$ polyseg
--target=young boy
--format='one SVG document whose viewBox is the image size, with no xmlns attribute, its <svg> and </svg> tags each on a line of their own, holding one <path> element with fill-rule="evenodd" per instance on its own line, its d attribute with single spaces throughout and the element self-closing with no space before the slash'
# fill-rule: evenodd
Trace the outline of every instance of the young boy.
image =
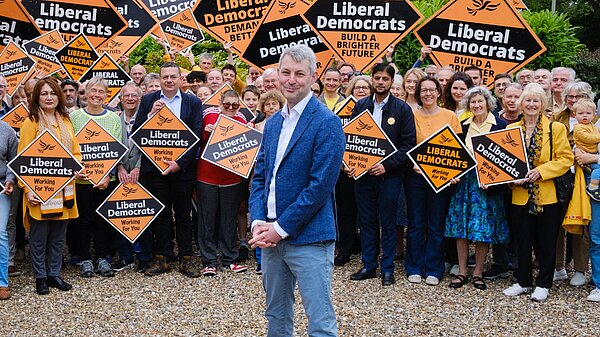
<svg viewBox="0 0 600 337">
<path fill-rule="evenodd" d="M 573 133 L 574 140 L 577 148 L 589 153 L 598 153 L 598 146 L 600 142 L 600 132 L 597 127 L 592 122 L 595 116 L 596 106 L 591 100 L 581 99 L 572 106 L 578 123 L 574 126 Z M 586 189 L 587 194 L 595 201 L 600 201 L 600 192 L 599 188 L 600 180 L 600 165 L 596 163 L 593 163 L 588 166 L 592 170 L 590 183 Z"/>
</svg>

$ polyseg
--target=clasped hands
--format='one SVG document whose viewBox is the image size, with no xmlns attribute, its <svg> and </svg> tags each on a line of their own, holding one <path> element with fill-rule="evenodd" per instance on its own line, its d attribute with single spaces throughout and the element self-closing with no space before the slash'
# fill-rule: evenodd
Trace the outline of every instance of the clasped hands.
<svg viewBox="0 0 600 337">
<path fill-rule="evenodd" d="M 282 238 L 277 232 L 274 227 L 273 223 L 269 223 L 264 221 L 259 221 L 254 227 L 252 231 L 253 233 L 253 238 L 249 242 L 252 248 L 258 247 L 263 248 L 275 247 L 276 245 Z"/>
</svg>

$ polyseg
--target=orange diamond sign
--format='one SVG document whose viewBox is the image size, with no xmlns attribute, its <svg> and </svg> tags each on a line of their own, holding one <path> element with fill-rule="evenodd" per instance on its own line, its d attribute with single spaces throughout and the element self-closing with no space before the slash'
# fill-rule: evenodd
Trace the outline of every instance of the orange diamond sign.
<svg viewBox="0 0 600 337">
<path fill-rule="evenodd" d="M 203 101 L 203 109 L 208 109 L 206 108 L 212 107 L 219 106 L 221 97 L 223 93 L 229 90 L 234 90 L 229 83 L 226 83 L 216 91 L 205 101 Z M 247 121 L 252 121 L 256 116 L 251 110 L 243 101 L 241 98 L 239 100 L 240 108 L 239 112 L 244 115 Z"/>
<path fill-rule="evenodd" d="M 25 49 L 32 59 L 36 60 L 36 69 L 48 76 L 62 69 L 62 68 L 56 57 L 56 52 L 64 46 L 64 42 L 58 30 L 53 30 L 38 37 L 24 44 Z"/>
<path fill-rule="evenodd" d="M 255 162 L 262 139 L 262 133 L 254 128 L 249 127 L 222 114 L 221 114 L 216 122 L 215 127 L 202 154 L 201 158 L 216 165 L 245 178 L 248 178 Z"/>
<path fill-rule="evenodd" d="M 501 73 L 514 73 L 546 50 L 542 43 L 525 21 L 519 12 L 506 0 L 452 0 L 418 28 L 415 33 L 421 44 L 430 46 L 432 50 L 431 57 L 438 66 L 450 66 L 456 71 L 463 71 L 465 67 L 476 66 L 482 70 L 482 84 L 491 87 L 495 75 Z"/>
<path fill-rule="evenodd" d="M 140 183 L 135 184 L 120 184 L 98 208 L 96 212 L 122 234 L 126 238 L 133 243 L 148 227 L 163 209 L 164 205 L 144 188 Z"/>
<path fill-rule="evenodd" d="M 19 103 L 18 105 L 11 110 L 0 119 L 1 120 L 7 123 L 14 129 L 18 131 L 25 120 L 29 115 L 29 111 L 27 107 L 23 103 Z"/>
<path fill-rule="evenodd" d="M 121 67 L 109 54 L 105 52 L 100 57 L 88 70 L 86 73 L 81 76 L 80 81 L 82 83 L 96 76 L 101 76 L 106 80 L 108 87 L 107 97 L 105 103 L 110 102 L 113 98 L 117 96 L 121 89 L 127 82 L 132 80 L 128 73 L 124 71 Z"/>
<path fill-rule="evenodd" d="M 80 171 L 83 167 L 54 135 L 47 130 L 45 130 L 8 164 L 15 174 L 31 192 L 35 194 L 38 199 L 45 203 L 51 199 L 65 187 L 74 177 L 75 172 Z"/>
<path fill-rule="evenodd" d="M 12 96 L 15 91 L 28 75 L 33 72 L 35 61 L 28 56 L 18 45 L 11 41 L 0 53 L 0 74 L 4 74 L 7 84 L 7 92 L 9 96 Z"/>
<path fill-rule="evenodd" d="M 336 53 L 339 58 L 355 65 L 357 69 L 363 71 L 379 59 L 386 53 L 388 46 L 395 44 L 408 34 L 411 30 L 423 17 L 410 1 L 398 0 L 360 0 L 356 1 L 328 0 L 316 0 L 302 16 L 320 36 L 325 43 Z"/>
<path fill-rule="evenodd" d="M 373 166 L 383 161 L 395 153 L 397 149 L 373 118 L 369 111 L 365 110 L 353 119 L 343 128 L 346 139 L 346 144 L 345 151 L 343 155 L 343 165 L 350 169 L 355 168 L 354 179 L 358 179 L 367 172 Z"/>
<path fill-rule="evenodd" d="M 94 184 L 99 184 L 112 170 L 126 153 L 128 148 L 124 145 L 119 140 L 114 137 L 93 119 L 91 119 L 77 132 L 76 137 L 79 143 L 82 156 L 82 161 L 84 165 L 84 173 L 88 175 L 90 181 Z"/>
<path fill-rule="evenodd" d="M 437 193 L 450 185 L 451 179 L 460 177 L 471 169 L 475 167 L 475 161 L 473 157 L 462 142 L 454 132 L 450 126 L 446 125 L 428 138 L 406 153 L 411 161 L 418 166 L 426 180 L 435 192 Z"/>
<path fill-rule="evenodd" d="M 352 113 L 353 110 L 357 101 L 353 96 L 350 96 L 344 100 L 336 110 L 335 112 L 337 116 L 341 119 L 342 126 L 344 126 L 350 122 Z"/>
<path fill-rule="evenodd" d="M 131 135 L 131 139 L 134 143 L 162 173 L 169 167 L 164 161 L 174 161 L 178 159 L 200 140 L 193 131 L 184 123 L 165 105 L 163 108 L 156 113 Z"/>
</svg>

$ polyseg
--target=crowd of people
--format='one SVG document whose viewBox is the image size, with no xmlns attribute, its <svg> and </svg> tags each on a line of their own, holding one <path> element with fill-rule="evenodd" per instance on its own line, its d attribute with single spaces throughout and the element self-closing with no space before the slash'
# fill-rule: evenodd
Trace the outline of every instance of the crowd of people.
<svg viewBox="0 0 600 337">
<path fill-rule="evenodd" d="M 309 83 L 312 94 L 333 114 L 350 95 L 357 101 L 352 117 L 367 109 L 398 150 L 395 154 L 370 168 L 367 174 L 355 180 L 353 169 L 344 168 L 341 162 L 336 184 L 336 246 L 335 267 L 347 264 L 353 254 L 361 253 L 362 267 L 349 278 L 358 281 L 377 277 L 378 268 L 383 286 L 395 284 L 395 266 L 402 260 L 408 281 L 436 286 L 447 276 L 450 288 L 460 288 L 468 284 L 482 291 L 492 279 L 513 277 L 513 285 L 502 292 L 509 297 L 531 292 L 532 301 L 545 301 L 553 283 L 568 279 L 572 287 L 595 284 L 587 299 L 600 303 L 600 169 L 598 111 L 591 85 L 578 79 L 573 68 L 523 69 L 516 74 L 496 74 L 492 91 L 482 85 L 482 70 L 471 65 L 458 72 L 451 67 L 421 66 L 429 48 L 425 48 L 421 59 L 403 73 L 392 63 L 382 60 L 366 73 L 359 72 L 353 64 L 340 62 L 322 72 L 321 78 Z M 222 114 L 262 131 L 267 121 L 287 106 L 290 95 L 282 91 L 282 69 L 249 67 L 243 79 L 230 56 L 227 64 L 218 69 L 212 54 L 189 55 L 193 68 L 185 70 L 174 63 L 173 53 L 167 53 L 158 73 L 148 73 L 140 63 L 127 69 L 133 80 L 122 87 L 118 98 L 107 104 L 108 83 L 98 76 L 84 83 L 53 77 L 30 79 L 9 98 L 6 94 L 6 78 L 0 74 L 0 117 L 22 102 L 31 111 L 17 135 L 6 123 L 0 122 L 0 181 L 5 187 L 0 199 L 0 299 L 10 299 L 9 278 L 20 274 L 14 260 L 24 260 L 26 237 L 38 295 L 48 294 L 51 287 L 67 292 L 72 286 L 60 277 L 64 255 L 68 264 L 78 266 L 81 277 L 109 277 L 129 268 L 153 277 L 170 271 L 173 264 L 186 277 L 212 276 L 226 269 L 237 274 L 249 270 L 245 263 L 250 257 L 248 206 L 250 181 L 198 157 Z M 447 124 L 460 136 L 469 151 L 473 153 L 472 136 L 516 126 L 522 130 L 530 169 L 524 180 L 490 187 L 478 183 L 475 169 L 452 181 L 452 186 L 436 193 L 429 187 L 417 166 L 413 166 L 405 153 Z M 75 134 L 92 118 L 130 149 L 113 171 L 96 185 L 82 172 L 48 203 L 44 203 L 7 168 L 7 164 L 45 129 L 52 133 L 78 159 L 82 158 Z M 94 211 L 119 184 L 139 182 L 166 206 L 150 226 L 132 245 Z M 201 139 L 179 159 L 165 162 L 167 169 L 161 173 L 128 137 L 165 105 Z M 574 192 L 565 200 L 557 196 L 556 180 L 570 171 L 575 175 Z M 202 104 L 225 84 L 232 86 L 219 97 L 217 106 Z M 261 248 L 255 247 L 256 273 L 262 273 Z M 286 242 L 295 242 L 297 233 L 286 232 Z M 492 264 L 484 271 L 490 245 L 492 252 Z M 585 277 L 591 262 L 591 280 Z M 580 222 L 562 222 L 566 217 Z M 475 254 L 468 254 L 473 243 Z M 252 115 L 242 113 L 246 107 Z"/>
</svg>

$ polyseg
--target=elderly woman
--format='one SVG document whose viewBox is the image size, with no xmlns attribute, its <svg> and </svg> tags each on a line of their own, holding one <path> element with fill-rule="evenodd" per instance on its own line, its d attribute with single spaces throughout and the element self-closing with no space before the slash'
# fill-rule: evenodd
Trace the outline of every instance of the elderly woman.
<svg viewBox="0 0 600 337">
<path fill-rule="evenodd" d="M 543 114 L 547 104 L 546 96 L 543 88 L 538 83 L 529 83 L 517 102 L 524 114 L 521 121 L 511 124 L 510 127 L 521 127 L 526 142 L 527 156 L 530 169 L 523 180 L 513 185 L 510 214 L 514 225 L 518 232 L 518 255 L 519 265 L 515 275 L 518 282 L 503 291 L 506 296 L 516 296 L 530 291 L 533 284 L 533 267 L 531 258 L 533 246 L 539 262 L 539 272 L 535 283 L 536 287 L 530 299 L 539 302 L 546 300 L 552 281 L 557 234 L 562 222 L 561 207 L 557 200 L 554 179 L 565 173 L 573 163 L 573 155 L 567 139 L 567 129 L 560 123 L 550 123 Z"/>
<path fill-rule="evenodd" d="M 403 99 L 403 93 L 404 95 L 403 86 L 403 78 L 401 74 L 396 74 L 393 81 L 392 85 L 390 89 L 390 93 L 394 96 L 400 99 Z"/>
<path fill-rule="evenodd" d="M 426 76 L 425 72 L 419 68 L 411 68 L 405 73 L 402 85 L 402 89 L 403 93 L 401 98 L 411 107 L 413 111 L 417 110 L 419 107 L 416 97 L 418 95 L 416 92 L 416 85 L 420 79 Z"/>
<path fill-rule="evenodd" d="M 370 76 L 358 75 L 360 76 L 354 76 L 350 81 L 346 89 L 345 96 L 346 97 L 352 96 L 358 100 L 371 95 L 373 92 L 373 88 Z"/>
<path fill-rule="evenodd" d="M 272 90 L 264 93 L 260 97 L 258 105 L 257 110 L 263 113 L 265 116 L 264 120 L 256 124 L 255 128 L 263 132 L 264 125 L 267 119 L 281 109 L 286 102 L 285 98 L 280 91 L 276 90 Z"/>
<path fill-rule="evenodd" d="M 76 190 L 78 195 L 77 204 L 79 211 L 79 217 L 73 227 L 78 242 L 76 255 L 80 256 L 82 260 L 80 267 L 80 276 L 87 278 L 93 277 L 95 273 L 105 277 L 113 277 L 115 273 L 107 259 L 110 254 L 110 248 L 117 234 L 113 227 L 97 214 L 96 210 L 118 184 L 114 171 L 109 173 L 103 180 L 94 185 L 87 177 L 76 180 Z M 106 80 L 98 76 L 89 80 L 86 85 L 86 89 L 88 104 L 86 108 L 82 108 L 72 112 L 70 116 L 75 132 L 79 132 L 89 120 L 93 120 L 106 129 L 116 139 L 122 139 L 122 133 L 120 117 L 115 113 L 102 107 L 108 95 L 108 86 Z M 95 269 L 92 259 L 90 242 L 93 237 L 96 258 Z"/>
<path fill-rule="evenodd" d="M 40 295 L 49 294 L 49 287 L 53 287 L 63 291 L 68 291 L 73 287 L 63 280 L 60 276 L 67 224 L 69 220 L 78 217 L 76 192 L 72 181 L 45 206 L 28 187 L 22 185 L 24 196 L 23 200 L 24 218 L 24 225 L 29 231 L 30 252 L 33 268 L 33 273 L 36 279 L 36 292 Z M 39 135 L 47 130 L 57 137 L 64 146 L 80 161 L 81 157 L 79 145 L 75 137 L 72 124 L 64 104 L 64 96 L 58 83 L 53 79 L 48 77 L 38 81 L 33 90 L 29 108 L 30 113 L 20 129 L 20 140 L 18 148 L 18 153 L 22 151 Z M 60 205 L 57 210 L 47 208 L 51 205 Z M 51 210 L 54 215 L 48 217 L 47 212 Z M 76 172 L 75 178 L 84 178 Z"/>
<path fill-rule="evenodd" d="M 472 284 L 476 289 L 485 290 L 487 287 L 482 277 L 483 267 L 488 250 L 490 244 L 507 243 L 509 235 L 505 209 L 501 191 L 501 187 L 488 188 L 484 185 L 479 186 L 476 175 L 476 170 L 471 170 L 460 179 L 452 196 L 446 221 L 445 236 L 456 239 L 459 267 L 459 272 L 448 286 L 455 288 L 460 288 L 468 282 L 467 273 L 467 265 L 469 241 L 476 242 L 475 257 L 476 263 L 473 272 Z M 489 90 L 484 87 L 473 87 L 465 94 L 461 103 L 472 116 L 462 122 L 462 137 L 469 151 L 473 153 L 472 137 L 478 135 L 506 128 L 506 123 L 494 116 L 491 112 L 495 107 L 496 102 Z"/>
<path fill-rule="evenodd" d="M 463 72 L 455 72 L 450 78 L 446 84 L 443 96 L 444 108 L 455 112 L 457 116 L 460 116 L 459 121 L 464 110 L 460 104 L 465 94 L 469 89 L 473 87 L 473 83 L 470 76 Z"/>
<path fill-rule="evenodd" d="M 241 192 L 241 178 L 236 174 L 230 172 L 201 158 L 198 161 L 196 174 L 198 201 L 197 205 L 198 213 L 198 237 L 203 266 L 202 275 L 207 276 L 215 276 L 219 267 L 218 254 L 220 250 L 220 262 L 223 267 L 237 273 L 246 271 L 248 267 L 236 263 L 239 253 L 239 247 L 237 233 L 237 212 L 240 204 Z M 203 119 L 204 131 L 202 135 L 202 144 L 205 145 L 215 129 L 218 118 L 222 114 L 244 124 L 248 123 L 239 111 L 240 105 L 240 96 L 233 90 L 227 90 L 221 95 L 219 107 L 206 108 Z"/>
<path fill-rule="evenodd" d="M 567 104 L 564 110 L 553 115 L 551 120 L 555 122 L 562 123 L 567 129 L 567 137 L 571 148 L 574 148 L 573 131 L 573 126 L 577 123 L 573 109 L 573 105 L 581 99 L 585 99 L 594 100 L 594 94 L 591 87 L 588 83 L 581 81 L 567 83 L 562 93 L 562 100 Z M 586 284 L 585 274 L 588 270 L 589 252 L 589 237 L 588 228 L 583 228 L 583 235 L 572 235 L 572 243 L 574 266 L 575 271 L 569 283 L 573 286 L 582 286 Z M 556 250 L 555 270 L 553 280 L 557 281 L 569 279 L 565 267 L 565 230 L 560 227 L 558 235 Z M 595 124 L 598 121 L 599 117 L 595 114 L 591 124 Z M 567 211 L 564 207 L 562 211 Z"/>
<path fill-rule="evenodd" d="M 450 189 L 445 189 L 436 194 L 429 186 L 416 165 L 413 172 L 407 170 L 404 187 L 406 195 L 411 197 L 406 198 L 408 219 L 407 240 L 406 253 L 404 263 L 409 282 L 414 283 L 420 283 L 422 276 L 426 277 L 425 282 L 429 285 L 438 285 L 444 273 L 444 253 L 443 248 L 444 228 L 450 197 Z M 426 76 L 416 84 L 417 100 L 420 108 L 414 112 L 417 142 L 420 143 L 444 126 L 449 124 L 456 133 L 462 133 L 462 128 L 454 112 L 438 106 L 438 101 L 442 91 L 441 85 L 434 77 Z"/>
<path fill-rule="evenodd" d="M 11 206 L 11 194 L 13 190 L 15 179 L 13 172 L 9 169 L 7 165 L 16 155 L 18 141 L 15 132 L 7 123 L 0 121 L 0 181 L 4 186 L 4 191 L 0 191 L 0 284 L 0 300 L 6 300 L 10 298 L 10 291 L 8 287 L 9 257 L 9 241 L 7 227 Z"/>
</svg>

